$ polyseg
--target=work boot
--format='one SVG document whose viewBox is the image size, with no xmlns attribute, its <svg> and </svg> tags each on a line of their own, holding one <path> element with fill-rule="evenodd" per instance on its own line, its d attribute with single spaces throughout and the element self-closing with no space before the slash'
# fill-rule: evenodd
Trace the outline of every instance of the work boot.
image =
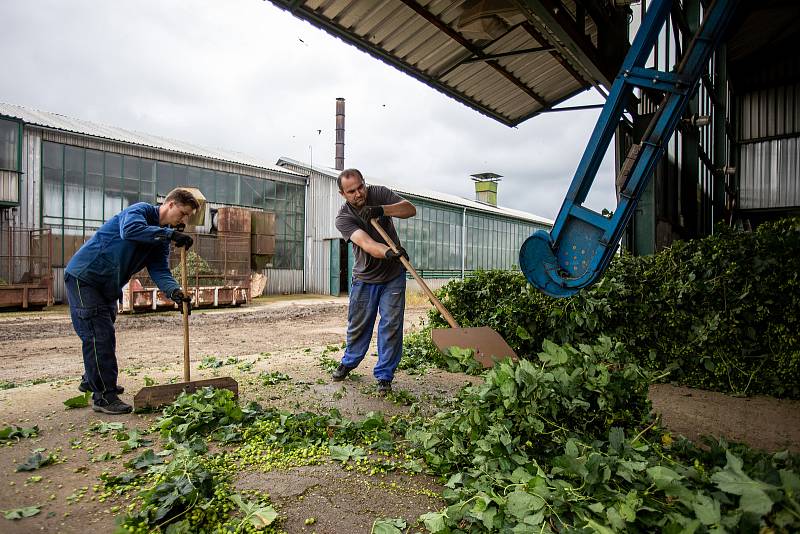
<svg viewBox="0 0 800 534">
<path fill-rule="evenodd" d="M 380 396 L 385 396 L 392 392 L 392 382 L 387 380 L 378 380 L 377 384 L 376 393 Z"/>
<path fill-rule="evenodd" d="M 90 391 L 90 388 L 88 382 L 87 382 L 82 379 L 78 387 L 79 391 L 84 393 Z M 121 394 L 124 393 L 124 387 L 122 386 L 117 386 L 117 394 Z"/>
<path fill-rule="evenodd" d="M 116 396 L 109 395 L 104 399 L 93 401 L 92 409 L 96 412 L 100 412 L 113 415 L 117 415 L 131 413 L 133 409 L 132 406 L 124 402 Z"/>
<path fill-rule="evenodd" d="M 336 370 L 333 371 L 332 376 L 333 381 L 343 381 L 352 370 L 353 368 L 348 367 L 340 363 Z"/>
</svg>

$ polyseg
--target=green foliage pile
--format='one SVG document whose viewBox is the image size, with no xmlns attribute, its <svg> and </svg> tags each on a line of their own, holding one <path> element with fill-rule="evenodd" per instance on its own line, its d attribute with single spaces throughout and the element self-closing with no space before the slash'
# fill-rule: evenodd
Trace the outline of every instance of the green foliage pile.
<svg viewBox="0 0 800 534">
<path fill-rule="evenodd" d="M 559 346 L 547 342 L 536 363 L 526 360 L 501 362 L 485 374 L 485 383 L 463 389 L 450 410 L 431 418 L 421 418 L 407 428 L 406 436 L 431 470 L 445 481 L 446 509 L 421 516 L 429 532 L 448 534 L 490 532 L 516 533 L 589 532 L 793 532 L 800 528 L 798 458 L 784 453 L 771 455 L 754 452 L 746 447 L 709 442 L 701 448 L 685 441 L 675 443 L 651 423 L 646 426 L 649 409 L 647 398 L 648 377 L 632 362 L 621 346 L 604 337 L 597 345 Z"/>
<path fill-rule="evenodd" d="M 670 371 L 669 380 L 694 387 L 740 394 L 762 394 L 800 399 L 800 217 L 761 225 L 755 232 L 744 233 L 722 228 L 713 237 L 677 243 L 657 254 L 644 257 L 620 256 L 614 260 L 599 283 L 567 299 L 551 299 L 528 284 L 521 273 L 498 271 L 481 272 L 463 281 L 453 281 L 441 290 L 441 299 L 462 326 L 490 326 L 499 332 L 520 355 L 536 354 L 545 338 L 560 343 L 591 343 L 602 335 L 624 342 L 637 361 L 650 370 Z M 425 355 L 445 368 L 454 362 L 437 354 L 427 339 L 429 333 L 423 330 L 407 339 L 408 350 L 417 361 Z M 446 327 L 443 318 L 433 310 L 430 322 L 432 327 Z"/>
<path fill-rule="evenodd" d="M 334 409 L 329 414 L 295 413 L 263 408 L 254 402 L 241 407 L 230 391 L 205 388 L 190 394 L 183 393 L 152 426 L 163 438 L 165 449 L 157 452 L 149 448 L 125 464 L 130 470 L 117 475 L 103 474 L 104 490 L 101 501 L 117 495 L 133 496 L 126 514 L 119 519 L 118 533 L 267 532 L 279 532 L 279 514 L 270 503 L 268 494 L 256 492 L 236 494 L 233 483 L 235 474 L 246 469 L 272 470 L 322 463 L 329 460 L 342 461 L 350 470 L 357 459 L 362 470 L 393 469 L 393 464 L 369 459 L 366 454 L 396 454 L 396 433 L 391 431 L 392 424 L 379 413 L 369 413 L 362 421 L 349 421 Z M 208 450 L 211 442 L 217 445 L 215 452 Z"/>
</svg>

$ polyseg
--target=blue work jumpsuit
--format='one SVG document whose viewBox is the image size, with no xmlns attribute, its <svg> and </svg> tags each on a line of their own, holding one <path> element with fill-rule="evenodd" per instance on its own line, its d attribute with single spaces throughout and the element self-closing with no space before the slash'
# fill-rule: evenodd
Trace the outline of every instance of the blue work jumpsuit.
<svg viewBox="0 0 800 534">
<path fill-rule="evenodd" d="M 75 254 L 66 266 L 64 279 L 73 327 L 81 340 L 85 372 L 84 379 L 93 393 L 94 401 L 108 402 L 107 396 L 117 394 L 118 368 L 115 351 L 115 323 L 118 301 L 122 296 L 122 288 L 133 274 L 146 267 L 152 279 L 165 294 L 169 295 L 180 286 L 171 274 L 168 266 L 169 242 L 174 230 L 159 226 L 159 207 L 146 203 L 137 203 L 128 207 L 101 226 L 97 231 Z"/>
</svg>

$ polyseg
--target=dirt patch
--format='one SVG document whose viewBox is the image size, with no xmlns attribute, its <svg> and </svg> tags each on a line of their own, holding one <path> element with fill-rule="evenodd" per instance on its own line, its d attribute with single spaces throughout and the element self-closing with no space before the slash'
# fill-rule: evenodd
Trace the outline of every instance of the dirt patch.
<svg viewBox="0 0 800 534">
<path fill-rule="evenodd" d="M 235 484 L 238 489 L 269 489 L 271 499 L 289 518 L 283 525 L 288 532 L 369 532 L 376 518 L 403 518 L 410 525 L 416 522 L 420 510 L 439 510 L 446 504 L 439 496 L 442 488 L 429 477 L 422 475 L 389 474 L 382 477 L 367 476 L 361 473 L 344 470 L 340 465 L 326 464 L 265 473 L 242 473 Z M 314 523 L 306 526 L 306 519 Z"/>
<path fill-rule="evenodd" d="M 769 451 L 789 450 L 800 453 L 800 401 L 784 400 L 761 396 L 753 397 L 734 397 L 720 393 L 666 384 L 651 385 L 649 395 L 654 407 L 654 411 L 661 414 L 663 424 L 673 432 L 694 440 L 704 435 L 723 437 L 729 441 L 745 442 L 753 447 Z"/>
<path fill-rule="evenodd" d="M 89 428 L 97 421 L 117 421 L 145 433 L 157 415 L 101 416 L 87 409 L 65 411 L 62 401 L 74 395 L 82 370 L 80 343 L 72 328 L 66 307 L 41 313 L 0 315 L 0 382 L 15 387 L 0 391 L 0 426 L 12 424 L 24 427 L 40 426 L 40 436 L 0 448 L 0 510 L 36 505 L 42 507 L 40 515 L 14 522 L 0 518 L 0 532 L 113 532 L 115 516 L 124 514 L 125 501 L 98 502 L 100 492 L 93 489 L 101 472 L 119 473 L 140 450 L 124 453 L 113 433 L 99 434 Z M 394 386 L 400 396 L 394 401 L 376 396 L 371 372 L 376 360 L 374 344 L 362 366 L 341 384 L 329 381 L 329 362 L 340 359 L 346 329 L 347 301 L 339 297 L 279 301 L 248 308 L 193 312 L 190 339 L 193 379 L 230 375 L 238 381 L 243 402 L 255 400 L 267 407 L 323 413 L 335 407 L 346 417 L 359 418 L 374 410 L 390 415 L 409 411 L 403 401 L 415 400 L 432 412 L 438 400 L 452 398 L 463 385 L 476 379 L 433 369 L 420 377 L 398 372 Z M 441 508 L 440 490 L 430 478 L 392 474 L 381 477 L 346 471 L 337 463 L 269 473 L 244 472 L 238 480 L 240 487 L 257 487 L 272 494 L 287 532 L 369 532 L 373 521 L 380 517 L 403 517 L 411 524 L 420 514 Z M 695 439 L 700 433 L 721 436 L 770 450 L 786 448 L 800 452 L 800 403 L 764 398 L 746 399 L 659 384 L 650 389 L 654 407 L 670 430 Z M 182 339 L 181 320 L 177 313 L 120 315 L 117 332 L 120 379 L 127 400 L 147 382 L 164 383 L 181 378 Z M 33 472 L 14 472 L 37 447 L 58 455 L 61 461 Z M 425 306 L 408 306 L 406 314 L 406 330 L 410 330 L 429 309 Z M 273 384 L 265 382 L 262 373 L 285 373 L 290 379 Z M 205 356 L 222 364 L 218 367 L 198 368 Z M 309 517 L 315 517 L 315 525 L 304 524 Z M 30 476 L 42 476 L 37 483 Z"/>
</svg>

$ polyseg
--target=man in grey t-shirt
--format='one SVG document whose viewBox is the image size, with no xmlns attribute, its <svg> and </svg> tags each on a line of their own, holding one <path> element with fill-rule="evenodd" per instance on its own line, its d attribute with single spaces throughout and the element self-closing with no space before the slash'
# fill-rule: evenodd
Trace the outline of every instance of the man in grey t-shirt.
<svg viewBox="0 0 800 534">
<path fill-rule="evenodd" d="M 333 381 L 343 380 L 351 370 L 358 366 L 365 356 L 369 346 L 378 311 L 381 317 L 378 327 L 378 361 L 373 372 L 376 379 L 378 393 L 384 395 L 391 391 L 391 384 L 402 354 L 403 325 L 405 298 L 405 270 L 399 257 L 408 257 L 400 242 L 390 217 L 407 218 L 416 215 L 416 207 L 384 186 L 367 186 L 361 173 L 356 169 L 346 169 L 337 178 L 340 194 L 346 201 L 339 211 L 335 223 L 344 239 L 353 243 L 355 262 L 349 299 L 347 341 L 345 353 L 339 366 L 332 374 Z M 400 250 L 394 253 L 370 222 L 375 218 Z"/>
</svg>

